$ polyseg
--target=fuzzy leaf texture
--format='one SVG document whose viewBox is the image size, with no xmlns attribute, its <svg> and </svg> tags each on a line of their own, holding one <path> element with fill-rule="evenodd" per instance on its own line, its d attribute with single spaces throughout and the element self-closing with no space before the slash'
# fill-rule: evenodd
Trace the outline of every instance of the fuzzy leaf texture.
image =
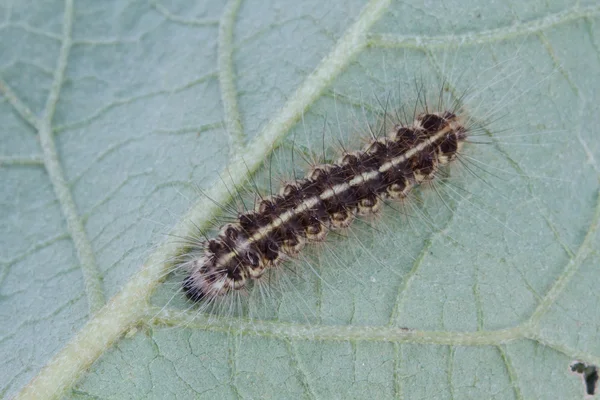
<svg viewBox="0 0 600 400">
<path fill-rule="evenodd" d="M 81 0 L 23 1 L 0 1 L 0 236 L 0 397 L 92 399 L 233 398 L 575 399 L 586 395 L 582 377 L 568 368 L 576 359 L 587 365 L 600 365 L 599 253 L 600 67 L 600 7 L 596 1 L 483 2 L 476 0 L 438 2 L 362 0 L 103 1 Z M 411 203 L 376 220 L 356 223 L 349 233 L 317 248 L 302 272 L 286 275 L 252 317 L 223 314 L 210 318 L 188 305 L 177 292 L 180 276 L 169 274 L 170 259 L 185 250 L 175 238 L 198 233 L 231 199 L 231 193 L 252 175 L 266 189 L 271 171 L 275 187 L 280 175 L 291 177 L 290 148 L 297 152 L 295 166 L 306 165 L 299 153 L 321 154 L 323 136 L 334 145 L 340 137 L 364 135 L 376 109 L 414 104 L 415 80 L 446 81 L 449 97 L 471 86 L 473 112 L 492 105 L 490 129 L 465 150 L 464 165 L 457 161 L 446 182 L 416 192 Z M 272 156 L 270 172 L 263 163 Z"/>
</svg>

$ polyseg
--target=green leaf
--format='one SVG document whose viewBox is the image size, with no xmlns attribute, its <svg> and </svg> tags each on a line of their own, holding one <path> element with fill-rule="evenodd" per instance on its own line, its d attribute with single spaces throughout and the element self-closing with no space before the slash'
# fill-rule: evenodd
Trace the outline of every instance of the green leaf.
<svg viewBox="0 0 600 400">
<path fill-rule="evenodd" d="M 107 2 L 59 0 L 44 3 L 6 2 L 0 5 L 0 134 L 1 216 L 0 293 L 0 395 L 9 398 L 354 398 L 581 398 L 586 391 L 582 376 L 570 370 L 573 361 L 600 366 L 598 287 L 600 147 L 597 106 L 600 100 L 599 6 L 593 1 L 573 5 L 548 2 L 452 2 L 326 1 L 278 2 L 248 1 Z M 348 237 L 334 237 L 272 286 L 267 305 L 252 293 L 246 316 L 201 314 L 182 300 L 171 260 L 186 248 L 172 237 L 189 236 L 204 228 L 252 175 L 268 192 L 270 169 L 291 178 L 293 168 L 306 164 L 299 156 L 304 150 L 320 155 L 323 141 L 354 143 L 383 105 L 415 105 L 415 81 L 446 83 L 444 96 L 455 98 L 468 89 L 467 111 L 494 120 L 479 139 L 492 144 L 471 144 L 445 181 L 415 192 L 414 200 L 371 221 L 356 222 Z"/>
</svg>

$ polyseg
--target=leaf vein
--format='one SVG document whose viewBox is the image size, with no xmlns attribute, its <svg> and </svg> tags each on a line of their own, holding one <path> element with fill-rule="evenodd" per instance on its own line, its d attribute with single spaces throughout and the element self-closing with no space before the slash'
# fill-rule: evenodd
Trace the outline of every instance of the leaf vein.
<svg viewBox="0 0 600 400">
<path fill-rule="evenodd" d="M 232 0 L 227 3 L 220 21 L 218 39 L 218 71 L 223 103 L 227 133 L 229 136 L 231 155 L 242 153 L 245 144 L 246 138 L 241 122 L 241 118 L 237 100 L 237 90 L 235 86 L 235 72 L 233 64 L 233 30 L 238 11 L 241 4 L 241 0 Z"/>
<path fill-rule="evenodd" d="M 433 36 L 411 35 L 371 34 L 369 37 L 369 45 L 375 47 L 427 49 L 432 49 L 456 46 L 477 45 L 504 40 L 515 37 L 538 33 L 556 26 L 584 18 L 594 17 L 600 13 L 600 6 L 596 5 L 582 8 L 576 7 L 541 18 L 504 27 L 476 32 L 470 32 L 460 35 L 441 35 Z"/>
<path fill-rule="evenodd" d="M 74 243 L 84 278 L 86 292 L 91 315 L 100 309 L 105 303 L 101 276 L 98 269 L 93 250 L 65 177 L 58 155 L 51 127 L 53 117 L 60 92 L 64 79 L 71 43 L 71 36 L 74 8 L 73 0 L 65 0 L 63 31 L 63 39 L 51 88 L 47 101 L 43 117 L 38 125 L 38 129 L 40 141 L 44 155 L 44 163 L 56 196 L 60 203 L 62 212 L 67 222 L 67 228 Z"/>
</svg>

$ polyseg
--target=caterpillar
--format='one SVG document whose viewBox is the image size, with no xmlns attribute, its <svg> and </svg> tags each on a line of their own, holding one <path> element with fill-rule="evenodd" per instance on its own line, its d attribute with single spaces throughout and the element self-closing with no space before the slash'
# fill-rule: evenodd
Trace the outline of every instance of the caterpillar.
<svg viewBox="0 0 600 400">
<path fill-rule="evenodd" d="M 223 225 L 217 236 L 202 243 L 200 255 L 186 262 L 187 275 L 183 281 L 183 290 L 189 299 L 195 302 L 210 301 L 244 288 L 284 262 L 296 258 L 307 244 L 323 242 L 330 231 L 337 231 L 349 227 L 355 218 L 377 214 L 385 202 L 404 199 L 415 187 L 435 179 L 439 170 L 457 158 L 468 135 L 468 120 L 458 109 L 431 111 L 426 108 L 425 112 L 414 115 L 410 122 L 397 121 L 381 136 L 371 133 L 371 137 L 360 151 L 343 151 L 336 162 L 314 165 L 303 178 L 285 182 L 281 186 L 279 194 L 261 198 L 254 209 L 239 214 L 234 222 Z"/>
</svg>

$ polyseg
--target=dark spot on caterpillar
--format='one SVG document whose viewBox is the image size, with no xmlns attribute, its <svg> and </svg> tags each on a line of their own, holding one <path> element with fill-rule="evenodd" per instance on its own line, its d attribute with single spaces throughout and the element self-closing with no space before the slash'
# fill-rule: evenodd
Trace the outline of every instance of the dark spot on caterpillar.
<svg viewBox="0 0 600 400">
<path fill-rule="evenodd" d="M 411 143 L 415 141 L 416 141 L 417 137 L 415 130 L 410 128 L 404 127 L 398 127 L 396 134 L 396 140 L 399 140 L 403 142 Z"/>
<path fill-rule="evenodd" d="M 205 298 L 205 294 L 200 286 L 193 282 L 192 276 L 189 276 L 184 279 L 183 284 L 183 289 L 188 299 L 194 302 L 199 302 Z"/>
<path fill-rule="evenodd" d="M 222 245 L 220 242 L 214 239 L 213 239 L 208 242 L 208 250 L 210 253 L 217 254 L 220 252 L 223 246 Z"/>
<path fill-rule="evenodd" d="M 445 126 L 446 122 L 444 118 L 434 114 L 427 114 L 419 116 L 418 120 L 420 120 L 421 126 L 427 133 L 434 133 L 440 130 Z"/>
<path fill-rule="evenodd" d="M 225 231 L 225 235 L 228 239 L 233 241 L 237 239 L 239 234 L 238 230 L 236 230 L 233 226 L 229 225 L 226 229 Z"/>
</svg>

